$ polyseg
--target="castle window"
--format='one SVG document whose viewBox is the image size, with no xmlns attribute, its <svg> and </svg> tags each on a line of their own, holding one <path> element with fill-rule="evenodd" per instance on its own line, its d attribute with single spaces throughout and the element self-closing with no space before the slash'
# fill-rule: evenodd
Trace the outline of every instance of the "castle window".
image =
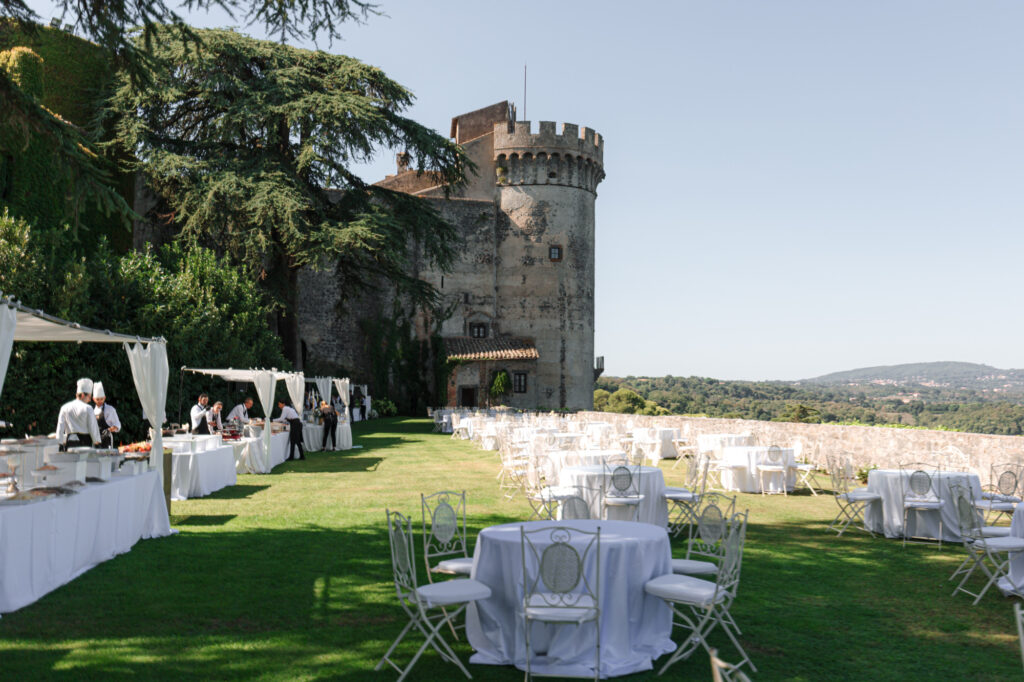
<svg viewBox="0 0 1024 682">
<path fill-rule="evenodd" d="M 558 245 L 549 246 L 549 259 L 552 261 L 561 261 L 563 258 L 563 253 L 562 246 Z"/>
<path fill-rule="evenodd" d="M 517 372 L 513 374 L 513 391 L 516 393 L 527 393 L 527 373 Z"/>
<path fill-rule="evenodd" d="M 483 323 L 470 323 L 470 336 L 473 338 L 485 338 L 488 336 L 488 332 L 487 325 Z"/>
<path fill-rule="evenodd" d="M 463 295 L 463 300 L 464 304 L 469 304 L 470 302 L 470 295 L 468 292 L 464 292 Z"/>
</svg>

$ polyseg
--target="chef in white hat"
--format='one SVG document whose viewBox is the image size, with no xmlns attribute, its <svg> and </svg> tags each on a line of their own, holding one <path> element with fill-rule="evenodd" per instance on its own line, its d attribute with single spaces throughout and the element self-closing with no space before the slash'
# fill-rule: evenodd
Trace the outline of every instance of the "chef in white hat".
<svg viewBox="0 0 1024 682">
<path fill-rule="evenodd" d="M 89 403 L 91 394 L 93 390 L 93 382 L 87 378 L 83 378 L 77 381 L 76 398 L 62 405 L 59 412 L 56 436 L 61 451 L 65 451 L 69 447 L 98 445 L 101 439 L 99 427 L 92 408 Z"/>
<path fill-rule="evenodd" d="M 107 403 L 102 382 L 95 382 L 92 395 L 95 405 L 94 412 L 101 435 L 101 447 L 110 448 L 113 444 L 113 434 L 118 432 L 122 428 L 115 408 Z"/>
</svg>

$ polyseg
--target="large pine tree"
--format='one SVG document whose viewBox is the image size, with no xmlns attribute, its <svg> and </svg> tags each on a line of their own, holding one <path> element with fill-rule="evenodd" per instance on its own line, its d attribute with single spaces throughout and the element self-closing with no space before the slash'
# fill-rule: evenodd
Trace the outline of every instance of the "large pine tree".
<svg viewBox="0 0 1024 682">
<path fill-rule="evenodd" d="M 431 303 L 437 292 L 409 275 L 408 260 L 413 252 L 443 269 L 451 262 L 454 232 L 426 202 L 365 183 L 351 168 L 383 147 L 407 150 L 419 170 L 434 173 L 450 187 L 465 182 L 468 162 L 458 145 L 402 115 L 412 102 L 412 94 L 378 69 L 348 57 L 258 40 L 230 30 L 197 30 L 198 46 L 171 27 L 155 29 L 150 52 L 157 66 L 144 82 L 125 74 L 109 108 L 116 122 L 115 141 L 135 155 L 150 187 L 172 208 L 171 218 L 185 239 L 224 250 L 265 280 L 282 311 L 278 321 L 287 356 L 299 361 L 298 335 L 295 317 L 298 270 L 305 265 L 335 267 L 347 285 L 383 276 L 418 303 Z"/>
</svg>

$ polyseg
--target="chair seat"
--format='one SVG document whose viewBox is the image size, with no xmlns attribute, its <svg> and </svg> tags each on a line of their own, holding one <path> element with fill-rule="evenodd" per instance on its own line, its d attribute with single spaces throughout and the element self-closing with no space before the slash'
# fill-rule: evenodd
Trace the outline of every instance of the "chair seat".
<svg viewBox="0 0 1024 682">
<path fill-rule="evenodd" d="M 773 472 L 784 473 L 788 468 L 784 465 L 757 465 L 758 471 L 769 472 Z"/>
<path fill-rule="evenodd" d="M 716 583 L 686 575 L 668 574 L 660 576 L 649 581 L 644 586 L 645 592 L 668 601 L 702 607 L 723 601 L 727 594 L 723 591 L 716 592 Z"/>
<path fill-rule="evenodd" d="M 811 472 L 815 470 L 815 466 L 813 464 L 805 463 L 796 463 L 792 468 L 796 469 L 803 472 Z"/>
<path fill-rule="evenodd" d="M 718 571 L 717 565 L 712 562 L 687 559 L 672 559 L 672 570 L 674 574 L 693 575 L 715 575 Z"/>
<path fill-rule="evenodd" d="M 986 547 L 993 551 L 1002 552 L 1013 552 L 1024 551 L 1024 538 L 1020 538 L 1011 536 L 1004 536 L 1002 537 L 994 537 L 984 538 L 979 542 L 983 542 Z"/>
<path fill-rule="evenodd" d="M 560 500 L 577 495 L 575 489 L 569 488 L 553 487 L 549 486 L 541 489 L 531 496 L 532 499 L 548 502 Z"/>
<path fill-rule="evenodd" d="M 696 502 L 700 497 L 694 492 L 681 488 L 669 488 L 667 487 L 662 495 L 666 500 L 670 500 L 684 502 Z"/>
<path fill-rule="evenodd" d="M 421 586 L 417 588 L 417 593 L 428 608 L 440 607 L 490 598 L 491 592 L 489 587 L 473 579 L 465 578 L 460 578 Z"/>
<path fill-rule="evenodd" d="M 992 500 L 983 500 L 975 502 L 975 507 L 979 509 L 994 511 L 1004 511 L 1009 512 L 1014 511 L 1016 507 L 1016 503 L 1007 501 Z"/>
<path fill-rule="evenodd" d="M 463 575 L 470 576 L 473 565 L 473 559 L 469 557 L 459 557 L 457 558 L 449 559 L 439 562 L 438 565 L 431 569 L 431 572 L 455 575 Z"/>
<path fill-rule="evenodd" d="M 943 504 L 940 500 L 920 499 L 904 499 L 904 507 L 908 509 L 916 509 L 937 510 L 942 508 Z"/>
<path fill-rule="evenodd" d="M 987 492 L 983 492 L 982 495 L 983 500 L 992 500 L 1004 502 L 1010 502 L 1017 503 L 1021 502 L 1021 498 L 1016 496 L 1008 495 L 1004 495 L 999 493 Z"/>
<path fill-rule="evenodd" d="M 1011 530 L 1009 526 L 983 526 L 981 529 L 981 534 L 983 538 L 1004 537 L 1009 536 Z"/>
<path fill-rule="evenodd" d="M 644 495 L 637 495 L 639 496 L 621 497 L 604 497 L 604 503 L 607 506 L 636 506 L 644 499 Z"/>
<path fill-rule="evenodd" d="M 866 489 L 858 489 L 840 495 L 839 497 L 844 500 L 850 502 L 864 502 L 881 500 L 880 494 L 871 492 Z"/>
<path fill-rule="evenodd" d="M 528 619 L 546 622 L 567 623 L 581 623 L 597 619 L 598 611 L 594 606 L 592 598 L 588 595 L 579 595 L 579 600 L 576 605 L 568 606 L 554 606 L 550 604 L 559 602 L 559 598 L 555 595 L 534 594 L 530 599 L 530 603 L 526 606 L 525 612 Z"/>
</svg>

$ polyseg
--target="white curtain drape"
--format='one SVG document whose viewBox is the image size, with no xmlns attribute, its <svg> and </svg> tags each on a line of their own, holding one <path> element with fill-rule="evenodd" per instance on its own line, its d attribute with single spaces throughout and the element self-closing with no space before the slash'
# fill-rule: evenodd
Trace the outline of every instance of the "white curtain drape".
<svg viewBox="0 0 1024 682">
<path fill-rule="evenodd" d="M 286 374 L 284 378 L 288 394 L 293 407 L 300 416 L 302 416 L 305 396 L 305 379 L 302 372 Z"/>
<path fill-rule="evenodd" d="M 149 422 L 152 430 L 152 445 L 150 455 L 150 464 L 156 468 L 162 481 L 164 472 L 163 464 L 162 426 L 166 418 L 165 410 L 169 372 L 166 344 L 157 342 L 151 342 L 145 345 L 141 343 L 123 343 L 128 356 L 134 382 L 145 417 Z"/>
<path fill-rule="evenodd" d="M 271 420 L 277 377 L 273 371 L 258 370 L 253 372 L 251 378 L 255 387 L 265 416 L 264 427 L 262 434 L 263 447 L 262 460 L 260 470 L 266 472 L 270 472 L 271 452 Z"/>
<path fill-rule="evenodd" d="M 3 385 L 8 368 L 15 334 L 15 330 L 17 318 L 16 310 L 5 305 L 0 305 L 0 394 L 2 394 Z"/>
<path fill-rule="evenodd" d="M 351 421 L 351 416 L 349 407 L 350 399 L 349 388 L 350 380 L 347 378 L 339 379 L 335 378 L 334 381 L 335 386 L 344 405 L 346 413 L 345 415 L 346 421 Z"/>
<path fill-rule="evenodd" d="M 315 380 L 315 384 L 320 395 L 320 400 L 325 401 L 330 405 L 331 399 L 331 388 L 332 380 L 328 377 L 317 377 Z"/>
</svg>

